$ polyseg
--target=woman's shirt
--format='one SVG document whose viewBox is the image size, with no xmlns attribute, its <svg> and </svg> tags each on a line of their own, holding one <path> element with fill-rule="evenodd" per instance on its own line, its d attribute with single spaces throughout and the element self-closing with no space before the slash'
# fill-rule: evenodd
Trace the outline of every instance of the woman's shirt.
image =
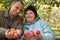
<svg viewBox="0 0 60 40">
<path fill-rule="evenodd" d="M 42 38 L 42 40 L 55 40 L 55 36 L 49 25 L 46 21 L 39 19 L 41 18 L 37 18 L 34 20 L 35 21 L 30 24 L 26 23 L 24 25 L 24 32 L 29 32 L 31 29 L 34 33 L 35 30 L 39 30 L 41 34 Z M 36 40 L 36 38 L 30 38 L 30 40 Z M 23 35 L 23 37 L 24 37 L 24 36 Z"/>
</svg>

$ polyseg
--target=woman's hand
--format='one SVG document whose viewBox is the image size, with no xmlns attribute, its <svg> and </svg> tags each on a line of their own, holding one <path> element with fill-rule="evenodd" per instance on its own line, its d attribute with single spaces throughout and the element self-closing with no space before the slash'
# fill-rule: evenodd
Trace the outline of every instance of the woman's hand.
<svg viewBox="0 0 60 40">
<path fill-rule="evenodd" d="M 30 40 L 29 33 L 30 32 L 25 32 L 24 35 L 24 40 Z"/>
<path fill-rule="evenodd" d="M 37 40 L 41 40 L 42 38 L 41 34 L 39 30 L 35 30 L 34 34 L 35 32 L 35 36 Z"/>
<path fill-rule="evenodd" d="M 33 31 L 25 32 L 24 35 L 24 40 L 30 40 L 30 38 L 36 38 L 37 40 L 41 40 L 42 39 L 41 34 L 39 30 L 35 30 L 33 33 Z"/>
</svg>

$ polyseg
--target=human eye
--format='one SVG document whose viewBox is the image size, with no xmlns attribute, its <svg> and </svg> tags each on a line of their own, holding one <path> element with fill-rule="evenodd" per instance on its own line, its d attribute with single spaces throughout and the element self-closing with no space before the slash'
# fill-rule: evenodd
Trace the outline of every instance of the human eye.
<svg viewBox="0 0 60 40">
<path fill-rule="evenodd" d="M 16 9 L 19 9 L 17 6 Z"/>
</svg>

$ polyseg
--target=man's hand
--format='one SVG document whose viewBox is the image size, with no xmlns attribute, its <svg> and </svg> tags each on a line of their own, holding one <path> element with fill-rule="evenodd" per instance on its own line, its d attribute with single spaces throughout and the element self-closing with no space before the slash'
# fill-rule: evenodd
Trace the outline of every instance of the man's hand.
<svg viewBox="0 0 60 40">
<path fill-rule="evenodd" d="M 6 32 L 6 37 L 9 39 L 13 39 L 14 35 L 14 33 L 17 31 L 15 29 L 11 28 L 12 29 L 8 29 Z"/>
<path fill-rule="evenodd" d="M 17 30 L 19 29 L 16 30 L 13 28 L 9 29 L 6 31 L 6 37 L 9 39 L 14 39 L 12 38 L 16 39 L 21 36 L 22 32 L 22 30 Z"/>
</svg>

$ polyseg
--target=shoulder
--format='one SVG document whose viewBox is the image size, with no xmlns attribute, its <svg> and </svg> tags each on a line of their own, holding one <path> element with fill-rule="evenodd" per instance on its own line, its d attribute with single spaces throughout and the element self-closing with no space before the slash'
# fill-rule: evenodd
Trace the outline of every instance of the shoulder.
<svg viewBox="0 0 60 40">
<path fill-rule="evenodd" d="M 0 10 L 0 14 L 4 12 L 4 10 Z"/>
<path fill-rule="evenodd" d="M 50 26 L 48 22 L 44 20 L 38 20 L 36 23 L 36 25 L 42 28 L 50 28 Z"/>
<path fill-rule="evenodd" d="M 3 14 L 1 15 L 5 15 L 6 12 L 5 12 L 7 9 L 3 10 L 0 10 L 0 15 Z"/>
<path fill-rule="evenodd" d="M 1 13 L 3 10 L 0 10 Z"/>
<path fill-rule="evenodd" d="M 0 13 L 2 13 L 6 11 L 7 9 L 3 10 L 0 10 Z"/>
<path fill-rule="evenodd" d="M 49 22 L 46 21 L 41 19 L 37 20 L 36 22 L 45 24 Z"/>
<path fill-rule="evenodd" d="M 49 23 L 45 20 L 42 20 L 41 18 L 40 22 L 44 24 L 45 24 Z"/>
<path fill-rule="evenodd" d="M 0 10 L 0 15 L 3 15 L 4 11 L 5 10 Z"/>
<path fill-rule="evenodd" d="M 47 21 L 40 19 L 35 22 L 35 23 L 39 24 L 43 26 L 44 25 L 49 25 L 49 23 Z"/>
</svg>

